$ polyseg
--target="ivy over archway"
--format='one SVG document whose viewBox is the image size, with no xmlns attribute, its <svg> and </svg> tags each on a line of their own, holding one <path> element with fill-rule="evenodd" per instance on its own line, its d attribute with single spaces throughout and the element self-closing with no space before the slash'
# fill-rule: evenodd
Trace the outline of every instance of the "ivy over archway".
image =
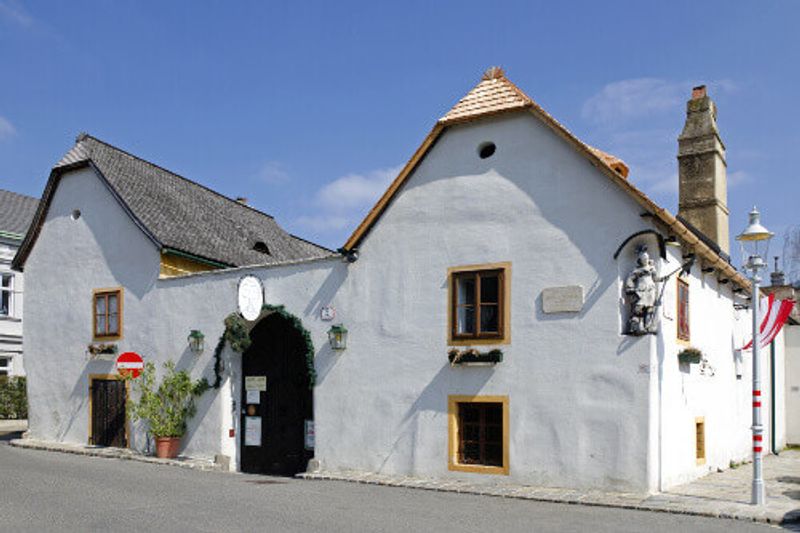
<svg viewBox="0 0 800 533">
<path fill-rule="evenodd" d="M 251 346 L 248 324 L 239 312 L 233 312 L 224 319 L 225 329 L 219 339 L 214 352 L 214 364 L 215 380 L 212 387 L 217 388 L 221 386 L 223 369 L 221 355 L 226 343 L 230 344 L 232 350 L 238 353 L 243 353 Z M 310 333 L 303 325 L 301 319 L 287 311 L 283 305 L 270 305 L 265 303 L 262 307 L 262 313 L 276 314 L 287 321 L 293 328 L 299 332 L 304 340 L 306 365 L 309 377 L 309 388 L 313 388 L 316 382 L 316 372 L 314 364 L 314 356 L 315 352 Z"/>
</svg>

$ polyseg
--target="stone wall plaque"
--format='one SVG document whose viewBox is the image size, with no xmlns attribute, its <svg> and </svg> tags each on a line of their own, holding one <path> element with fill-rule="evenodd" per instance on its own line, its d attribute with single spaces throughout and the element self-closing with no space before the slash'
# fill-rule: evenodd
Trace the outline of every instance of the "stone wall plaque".
<svg viewBox="0 0 800 533">
<path fill-rule="evenodd" d="M 583 287 L 578 285 L 545 288 L 542 292 L 542 301 L 544 313 L 560 313 L 571 312 L 573 313 L 581 311 L 584 303 L 584 294 Z"/>
</svg>

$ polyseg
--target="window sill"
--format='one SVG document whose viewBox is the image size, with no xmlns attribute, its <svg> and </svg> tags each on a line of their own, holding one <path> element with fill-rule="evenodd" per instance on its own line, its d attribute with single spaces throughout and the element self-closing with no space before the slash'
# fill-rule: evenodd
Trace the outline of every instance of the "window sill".
<svg viewBox="0 0 800 533">
<path fill-rule="evenodd" d="M 122 340 L 122 335 L 117 335 L 113 336 L 103 336 L 101 337 L 95 336 L 92 341 L 93 343 L 97 343 L 114 342 Z"/>
<path fill-rule="evenodd" d="M 22 322 L 22 319 L 6 315 L 0 315 L 0 321 L 17 322 Z"/>
<path fill-rule="evenodd" d="M 509 470 L 508 466 L 493 466 L 465 464 L 450 462 L 448 465 L 448 469 L 452 471 L 457 471 L 473 473 L 496 475 L 509 475 Z"/>
<path fill-rule="evenodd" d="M 483 346 L 490 345 L 497 345 L 510 344 L 510 337 L 477 338 L 461 338 L 455 339 L 451 337 L 448 340 L 448 344 L 452 346 L 466 346 L 479 345 Z"/>
</svg>

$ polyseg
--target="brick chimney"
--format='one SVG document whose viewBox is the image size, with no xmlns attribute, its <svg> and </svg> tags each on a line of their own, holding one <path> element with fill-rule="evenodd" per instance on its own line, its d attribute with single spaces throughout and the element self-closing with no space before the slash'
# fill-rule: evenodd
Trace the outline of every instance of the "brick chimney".
<svg viewBox="0 0 800 533">
<path fill-rule="evenodd" d="M 679 150 L 678 154 L 679 170 L 679 217 L 690 224 L 719 246 L 720 250 L 729 255 L 729 212 L 727 206 L 727 187 L 725 146 L 720 138 L 716 120 L 717 111 L 714 103 L 707 94 L 706 87 L 704 85 L 693 88 L 691 98 L 687 103 L 686 121 L 682 132 L 678 138 Z"/>
</svg>

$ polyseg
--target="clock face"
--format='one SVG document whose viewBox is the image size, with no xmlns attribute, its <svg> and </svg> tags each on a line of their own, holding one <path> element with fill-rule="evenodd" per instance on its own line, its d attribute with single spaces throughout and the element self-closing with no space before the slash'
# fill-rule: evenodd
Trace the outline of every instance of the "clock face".
<svg viewBox="0 0 800 533">
<path fill-rule="evenodd" d="M 264 295 L 263 286 L 260 280 L 254 276 L 246 276 L 240 280 L 238 290 L 238 303 L 239 311 L 246 320 L 251 321 L 256 320 L 260 314 L 264 301 Z"/>
</svg>

